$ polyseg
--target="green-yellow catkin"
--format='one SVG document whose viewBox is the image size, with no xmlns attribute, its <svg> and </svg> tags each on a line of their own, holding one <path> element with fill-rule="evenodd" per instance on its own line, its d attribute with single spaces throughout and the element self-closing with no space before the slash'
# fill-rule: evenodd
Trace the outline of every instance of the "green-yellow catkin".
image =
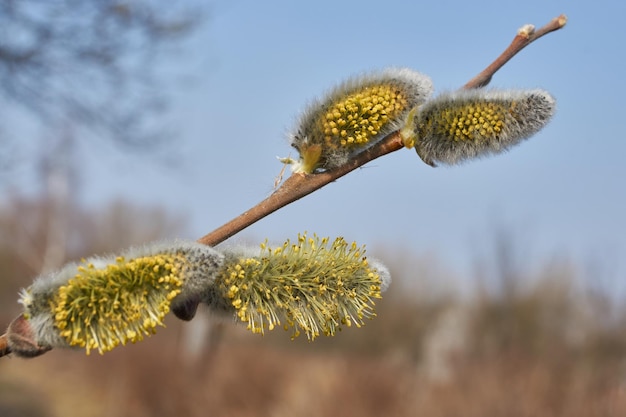
<svg viewBox="0 0 626 417">
<path fill-rule="evenodd" d="M 389 281 L 389 273 L 380 263 L 368 260 L 364 255 L 364 249 L 339 237 L 330 243 L 328 238 L 308 237 L 304 233 L 294 242 L 286 241 L 282 247 L 272 248 L 263 243 L 259 254 L 253 255 L 236 251 L 226 256 L 222 272 L 216 277 L 214 298 L 207 301 L 210 306 L 227 312 L 234 312 L 237 319 L 245 323 L 252 332 L 261 334 L 282 325 L 287 330 L 292 329 L 292 337 L 297 337 L 303 331 L 311 341 L 321 334 L 331 336 L 343 326 L 361 326 L 366 318 L 374 316 L 374 300 L 380 298 Z M 221 306 L 216 307 L 216 300 L 227 300 Z"/>
<path fill-rule="evenodd" d="M 163 319 L 177 299 L 184 297 L 202 298 L 212 284 L 212 279 L 223 261 L 223 256 L 212 248 L 193 242 L 176 241 L 172 243 L 161 242 L 131 249 L 116 257 L 91 258 L 78 264 L 71 263 L 59 271 L 40 277 L 28 288 L 23 290 L 20 302 L 25 306 L 23 315 L 32 331 L 32 345 L 46 348 L 55 347 L 82 347 L 88 354 L 93 350 L 103 353 L 121 344 L 134 343 L 155 332 L 156 326 L 163 326 Z"/>
<path fill-rule="evenodd" d="M 293 168 L 295 172 L 311 173 L 320 170 L 328 170 L 345 164 L 350 158 L 375 144 L 390 133 L 403 127 L 411 110 L 425 101 L 432 93 L 432 84 L 427 76 L 407 68 L 391 68 L 349 79 L 328 92 L 326 96 L 310 104 L 301 116 L 291 136 L 291 145 L 299 151 L 300 158 Z"/>
<path fill-rule="evenodd" d="M 555 111 L 555 100 L 550 94 L 542 90 L 499 91 L 492 90 L 472 89 L 443 94 L 427 102 L 418 109 L 415 123 L 416 131 L 415 149 L 424 162 L 434 166 L 436 161 L 446 164 L 455 164 L 469 159 L 503 152 L 536 133 L 548 123 Z"/>
<path fill-rule="evenodd" d="M 164 316 L 169 312 L 171 300 L 181 292 L 182 283 L 179 272 L 185 262 L 183 257 L 179 255 L 160 254 L 127 260 L 119 256 L 114 263 L 101 268 L 96 268 L 90 263 L 79 266 L 76 275 L 60 288 L 51 303 L 55 317 L 55 324 L 61 335 L 70 345 L 86 348 L 87 353 L 96 348 L 101 353 L 112 349 L 121 343 L 141 341 L 145 335 L 153 333 L 157 325 L 162 325 Z"/>
</svg>

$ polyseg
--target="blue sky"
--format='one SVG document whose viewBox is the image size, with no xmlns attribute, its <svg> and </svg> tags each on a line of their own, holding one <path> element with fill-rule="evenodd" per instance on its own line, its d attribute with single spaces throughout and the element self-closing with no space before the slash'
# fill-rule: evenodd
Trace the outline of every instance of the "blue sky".
<svg viewBox="0 0 626 417">
<path fill-rule="evenodd" d="M 441 264 L 462 278 L 480 254 L 489 254 L 498 227 L 511 231 L 528 250 L 529 264 L 558 255 L 570 256 L 582 265 L 601 262 L 615 281 L 626 278 L 626 127 L 624 117 L 626 88 L 624 51 L 626 3 L 619 1 L 590 2 L 576 1 L 448 1 L 415 2 L 321 1 L 307 3 L 286 1 L 235 1 L 214 3 L 208 22 L 201 28 L 177 63 L 194 83 L 176 92 L 170 115 L 179 133 L 181 168 L 174 171 L 98 142 L 81 151 L 81 201 L 93 207 L 119 196 L 142 204 L 158 204 L 189 216 L 188 236 L 196 239 L 252 206 L 269 194 L 281 167 L 275 156 L 293 155 L 285 136 L 304 104 L 349 75 L 389 66 L 408 66 L 431 76 L 437 92 L 459 88 L 494 59 L 509 44 L 517 29 L 528 22 L 540 26 L 564 12 L 570 19 L 567 26 L 527 47 L 493 78 L 492 88 L 545 88 L 557 98 L 558 112 L 546 129 L 506 154 L 455 167 L 434 169 L 422 163 L 414 151 L 402 150 L 380 159 L 268 217 L 242 233 L 246 239 L 281 241 L 305 230 L 331 236 L 340 235 L 371 247 L 400 248 L 416 255 L 433 254 Z M 31 181 L 17 177 L 16 183 L 28 191 Z"/>
</svg>

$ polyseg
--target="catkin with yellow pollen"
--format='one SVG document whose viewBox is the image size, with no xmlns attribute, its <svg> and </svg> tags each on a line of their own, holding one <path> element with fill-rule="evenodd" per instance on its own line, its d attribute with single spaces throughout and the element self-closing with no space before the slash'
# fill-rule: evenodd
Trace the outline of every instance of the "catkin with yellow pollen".
<svg viewBox="0 0 626 417">
<path fill-rule="evenodd" d="M 339 238 L 331 242 L 328 238 L 309 237 L 305 234 L 299 236 L 296 242 L 286 241 L 282 247 L 272 248 L 264 244 L 257 255 L 231 253 L 226 256 L 223 269 L 215 281 L 217 294 L 213 300 L 207 300 L 211 307 L 215 299 L 229 301 L 221 307 L 226 311 L 232 311 L 238 320 L 245 323 L 252 332 L 261 334 L 282 325 L 287 330 L 292 329 L 292 338 L 304 332 L 311 341 L 320 335 L 332 336 L 343 326 L 361 326 L 366 318 L 374 316 L 374 302 L 389 283 L 389 273 L 381 263 L 366 259 L 363 248 Z"/>
<path fill-rule="evenodd" d="M 93 350 L 103 353 L 128 342 L 136 342 L 155 332 L 156 328 L 163 325 L 163 319 L 172 307 L 188 298 L 202 299 L 213 284 L 213 278 L 223 262 L 223 255 L 208 246 L 193 242 L 176 241 L 172 242 L 159 242 L 128 250 L 118 257 L 94 257 L 77 264 L 69 264 L 59 271 L 41 276 L 29 287 L 22 291 L 21 302 L 25 308 L 21 318 L 26 322 L 30 334 L 28 344 L 10 346 L 17 355 L 32 356 L 45 349 L 61 347 L 75 347 L 84 348 L 88 354 Z"/>
<path fill-rule="evenodd" d="M 326 96 L 311 103 L 303 113 L 291 135 L 292 146 L 297 149 L 300 157 L 293 171 L 307 173 L 335 168 L 347 162 L 350 158 L 375 144 L 390 133 L 403 127 L 410 111 L 425 101 L 433 91 L 430 79 L 421 73 L 405 68 L 390 68 L 385 70 L 368 74 L 350 79 L 331 90 Z"/>
<path fill-rule="evenodd" d="M 475 89 L 443 94 L 427 102 L 418 109 L 414 122 L 416 134 L 415 149 L 423 161 L 433 166 L 436 161 L 446 164 L 455 164 L 469 159 L 498 153 L 507 150 L 536 133 L 548 123 L 555 111 L 555 100 L 550 94 L 542 90 L 501 91 Z"/>
</svg>

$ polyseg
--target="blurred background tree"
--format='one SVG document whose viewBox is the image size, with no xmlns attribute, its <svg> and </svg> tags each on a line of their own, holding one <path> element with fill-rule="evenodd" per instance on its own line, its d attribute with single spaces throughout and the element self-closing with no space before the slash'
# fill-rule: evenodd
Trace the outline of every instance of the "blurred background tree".
<svg viewBox="0 0 626 417">
<path fill-rule="evenodd" d="M 149 117 L 164 110 L 168 98 L 160 73 L 176 49 L 201 21 L 203 13 L 186 2 L 95 0 L 82 1 L 66 0 L 1 0 L 0 5 L 0 102 L 5 109 L 12 105 L 18 105 L 48 127 L 64 126 L 69 122 L 89 129 L 125 145 L 138 146 L 151 145 L 163 139 L 160 126 L 152 126 L 146 122 Z M 1 115 L 5 142 L 11 135 L 11 121 Z"/>
<path fill-rule="evenodd" d="M 78 1 L 70 0 L 26 0 L 22 1 L 2 0 L 0 4 L 0 106 L 3 110 L 0 114 L 0 159 L 4 167 L 18 167 L 36 172 L 47 210 L 48 232 L 43 242 L 48 242 L 48 249 L 42 252 L 42 271 L 58 266 L 65 260 L 65 253 L 58 243 L 66 241 L 64 233 L 80 183 L 75 151 L 79 142 L 105 138 L 128 149 L 139 149 L 144 154 L 164 143 L 165 134 L 172 141 L 171 131 L 156 116 L 167 110 L 168 93 L 164 73 L 169 61 L 184 46 L 184 42 L 204 18 L 204 12 L 189 2 L 168 2 L 101 0 Z M 21 135 L 20 130 L 24 125 L 39 127 L 44 133 L 36 147 L 29 143 L 37 140 L 37 134 Z"/>
</svg>

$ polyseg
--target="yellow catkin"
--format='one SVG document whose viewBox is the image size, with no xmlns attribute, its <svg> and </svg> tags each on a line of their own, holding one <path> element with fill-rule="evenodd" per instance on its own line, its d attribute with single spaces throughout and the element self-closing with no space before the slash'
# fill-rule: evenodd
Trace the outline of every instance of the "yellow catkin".
<svg viewBox="0 0 626 417">
<path fill-rule="evenodd" d="M 273 249 L 264 244 L 260 256 L 240 258 L 226 262 L 224 270 L 216 279 L 217 288 L 229 299 L 238 319 L 247 324 L 247 328 L 257 334 L 279 327 L 284 319 L 286 329 L 292 329 L 292 337 L 297 337 L 303 331 L 311 341 L 321 334 L 332 336 L 344 325 L 362 325 L 365 318 L 374 316 L 374 300 L 381 297 L 381 279 L 376 270 L 370 267 L 364 255 L 364 249 L 339 238 L 330 243 L 328 239 L 309 238 L 304 234 L 294 243 L 288 241 L 281 247 Z"/>
<path fill-rule="evenodd" d="M 474 158 L 506 151 L 539 131 L 548 123 L 555 111 L 555 100 L 550 94 L 542 90 L 489 90 L 475 89 L 443 94 L 425 103 L 418 109 L 415 124 L 415 148 L 419 156 L 427 163 L 433 166 L 435 162 L 454 164 Z"/>
<path fill-rule="evenodd" d="M 292 145 L 300 155 L 299 161 L 294 161 L 294 171 L 308 174 L 320 170 L 332 169 L 344 164 L 351 158 L 372 146 L 394 131 L 402 128 L 406 123 L 409 112 L 428 98 L 432 90 L 430 79 L 422 74 L 407 68 L 389 68 L 382 71 L 351 78 L 336 87 L 320 100 L 313 102 L 303 113 L 295 129 L 291 135 Z"/>
<path fill-rule="evenodd" d="M 142 340 L 144 336 L 154 333 L 155 327 L 163 324 L 162 320 L 169 311 L 170 301 L 181 292 L 182 280 L 177 274 L 185 260 L 182 256 L 162 254 L 142 257 L 128 260 L 118 256 L 116 263 L 96 269 L 91 263 L 78 266 L 76 275 L 60 288 L 51 302 L 56 327 L 71 346 L 84 347 L 88 353 L 92 350 L 97 350 L 101 353 L 111 350 L 118 345 Z"/>
</svg>

